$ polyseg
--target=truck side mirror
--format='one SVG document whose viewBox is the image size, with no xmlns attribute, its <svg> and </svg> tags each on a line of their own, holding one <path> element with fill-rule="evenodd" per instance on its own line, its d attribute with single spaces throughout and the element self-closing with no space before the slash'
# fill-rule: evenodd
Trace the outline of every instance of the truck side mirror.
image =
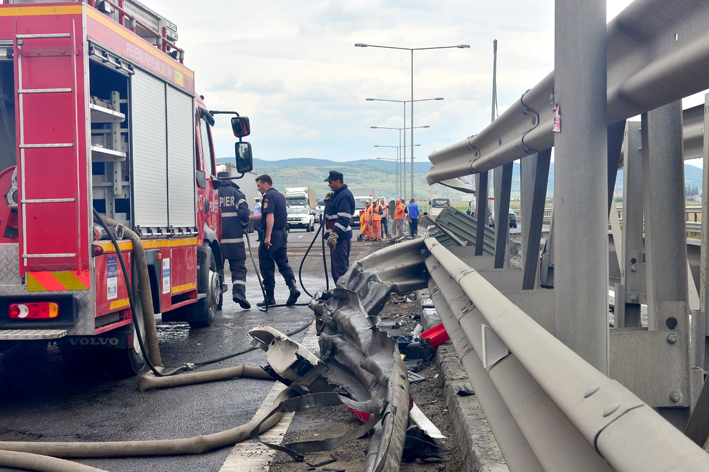
<svg viewBox="0 0 709 472">
<path fill-rule="evenodd" d="M 242 174 L 250 172 L 253 170 L 253 164 L 252 151 L 250 143 L 246 142 L 237 142 L 235 146 L 236 162 L 237 172 Z"/>
<path fill-rule="evenodd" d="M 241 138 L 245 137 L 250 135 L 250 123 L 248 117 L 238 117 L 232 117 L 231 122 L 232 128 L 235 136 Z"/>
</svg>

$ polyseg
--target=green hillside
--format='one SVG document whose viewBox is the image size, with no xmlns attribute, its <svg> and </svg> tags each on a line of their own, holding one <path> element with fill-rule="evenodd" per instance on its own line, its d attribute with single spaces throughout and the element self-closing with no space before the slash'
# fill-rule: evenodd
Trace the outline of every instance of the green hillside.
<svg viewBox="0 0 709 472">
<path fill-rule="evenodd" d="M 350 188 L 367 187 L 375 187 L 378 196 L 384 196 L 390 198 L 395 196 L 395 183 L 396 175 L 395 171 L 377 167 L 344 163 L 339 163 L 338 165 L 289 167 L 280 167 L 259 165 L 254 169 L 258 174 L 269 174 L 274 182 L 274 186 L 280 191 L 287 187 L 307 186 L 314 189 L 320 198 L 330 191 L 324 179 L 328 176 L 330 170 L 337 170 L 343 173 L 345 177 L 345 182 Z M 415 175 L 414 185 L 415 189 L 415 199 L 428 199 L 430 189 L 426 183 L 424 174 Z M 407 179 L 407 196 L 409 196 L 410 180 Z"/>
<path fill-rule="evenodd" d="M 322 159 L 292 158 L 277 161 L 267 161 L 260 159 L 254 159 L 254 171 L 260 174 L 268 174 L 273 178 L 275 187 L 281 192 L 287 187 L 300 187 L 305 186 L 315 189 L 318 197 L 324 196 L 329 190 L 324 180 L 332 169 L 344 173 L 346 183 L 352 188 L 363 187 L 375 187 L 378 196 L 395 197 L 395 163 L 390 161 L 364 160 L 345 162 L 336 162 Z M 444 197 L 456 200 L 464 194 L 440 185 L 428 186 L 424 176 L 431 166 L 429 162 L 416 162 L 414 180 L 415 198 L 419 201 L 427 200 L 432 196 Z M 701 192 L 702 184 L 702 169 L 685 164 L 685 185 L 696 186 Z M 512 195 L 518 198 L 520 191 L 519 162 L 515 162 L 513 168 Z M 554 185 L 554 163 L 551 163 L 547 194 L 553 197 Z M 616 191 L 622 191 L 623 173 L 621 169 L 616 180 Z M 406 185 L 406 195 L 410 199 L 410 175 L 407 164 Z M 232 162 L 234 158 L 218 158 L 220 162 L 228 161 Z"/>
</svg>

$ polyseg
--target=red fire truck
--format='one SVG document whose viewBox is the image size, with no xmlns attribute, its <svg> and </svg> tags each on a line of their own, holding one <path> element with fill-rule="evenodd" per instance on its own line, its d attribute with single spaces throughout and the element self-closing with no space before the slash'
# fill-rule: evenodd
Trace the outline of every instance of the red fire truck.
<svg viewBox="0 0 709 472">
<path fill-rule="evenodd" d="M 175 45 L 178 30 L 173 23 L 134 0 L 40 3 L 35 0 L 0 0 L 0 257 L 0 351 L 16 341 L 56 341 L 66 349 L 97 348 L 116 372 L 134 374 L 145 361 L 134 334 L 132 319 L 142 320 L 141 308 L 132 313 L 123 272 L 114 247 L 91 217 L 94 209 L 139 234 L 148 260 L 154 313 L 162 313 L 162 321 L 188 321 L 192 327 L 210 326 L 221 301 L 223 273 L 218 238 L 218 185 L 212 134 L 214 119 L 201 98 L 195 94 L 194 73 L 183 65 L 184 52 Z M 120 239 L 119 244 L 131 273 L 132 242 Z"/>
</svg>

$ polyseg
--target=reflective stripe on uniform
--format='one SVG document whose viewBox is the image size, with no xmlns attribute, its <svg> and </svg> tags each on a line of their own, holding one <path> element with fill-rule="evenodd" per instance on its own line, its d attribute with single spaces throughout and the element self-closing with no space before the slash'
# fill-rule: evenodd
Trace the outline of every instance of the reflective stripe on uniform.
<svg viewBox="0 0 709 472">
<path fill-rule="evenodd" d="M 337 216 L 348 218 L 351 218 L 355 216 L 347 213 L 341 212 L 342 213 L 337 213 Z"/>
<path fill-rule="evenodd" d="M 351 229 L 351 227 L 349 226 L 346 228 L 342 225 L 339 223 L 335 223 L 335 225 L 333 226 L 340 228 L 343 232 L 350 231 Z"/>
<path fill-rule="evenodd" d="M 236 212 L 223 212 L 222 215 L 223 218 L 228 217 L 237 217 L 238 215 L 238 213 Z"/>
<path fill-rule="evenodd" d="M 243 237 L 239 238 L 223 239 L 221 241 L 222 244 L 237 243 L 242 243 L 244 242 Z"/>
<path fill-rule="evenodd" d="M 235 206 L 237 207 L 240 206 L 241 203 L 245 203 L 247 201 L 244 199 L 240 199 Z"/>
<path fill-rule="evenodd" d="M 238 285 L 236 284 L 242 285 L 246 285 L 246 282 L 245 281 L 237 280 L 233 282 L 233 285 Z"/>
<path fill-rule="evenodd" d="M 338 215 L 326 215 L 326 219 L 330 220 L 334 220 L 338 218 Z"/>
</svg>

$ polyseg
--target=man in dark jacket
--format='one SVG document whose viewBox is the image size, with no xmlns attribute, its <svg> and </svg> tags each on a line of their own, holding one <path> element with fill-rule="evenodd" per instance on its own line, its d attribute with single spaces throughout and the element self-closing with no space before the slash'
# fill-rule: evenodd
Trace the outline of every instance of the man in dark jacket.
<svg viewBox="0 0 709 472">
<path fill-rule="evenodd" d="M 257 303 L 258 307 L 263 307 L 276 305 L 274 293 L 275 289 L 275 269 L 277 264 L 280 273 L 283 277 L 289 289 L 289 296 L 285 305 L 290 306 L 294 305 L 300 295 L 294 274 L 289 264 L 287 254 L 287 213 L 285 197 L 273 187 L 273 183 L 271 177 L 265 174 L 256 178 L 257 190 L 263 195 L 261 213 L 260 215 L 253 215 L 249 218 L 254 221 L 261 221 L 260 235 L 261 243 L 259 247 L 259 264 L 266 294 L 266 298 L 261 302 Z"/>
<path fill-rule="evenodd" d="M 245 263 L 246 258 L 244 242 L 244 227 L 248 225 L 250 212 L 244 195 L 240 190 L 239 186 L 230 180 L 222 180 L 218 190 L 219 196 L 219 204 L 221 212 L 221 251 L 223 258 L 229 260 L 233 286 L 232 293 L 233 300 L 245 309 L 249 309 L 252 305 L 247 301 L 245 288 L 247 271 Z M 218 172 L 218 178 L 229 177 L 229 172 Z"/>
<path fill-rule="evenodd" d="M 353 195 L 343 182 L 344 178 L 342 173 L 335 171 L 330 171 L 329 176 L 325 179 L 333 193 L 328 195 L 329 199 L 326 203 L 325 214 L 326 233 L 324 235 L 331 250 L 331 270 L 333 278 L 336 284 L 340 277 L 348 271 L 352 234 L 350 223 L 354 216 L 355 204 Z"/>
</svg>

